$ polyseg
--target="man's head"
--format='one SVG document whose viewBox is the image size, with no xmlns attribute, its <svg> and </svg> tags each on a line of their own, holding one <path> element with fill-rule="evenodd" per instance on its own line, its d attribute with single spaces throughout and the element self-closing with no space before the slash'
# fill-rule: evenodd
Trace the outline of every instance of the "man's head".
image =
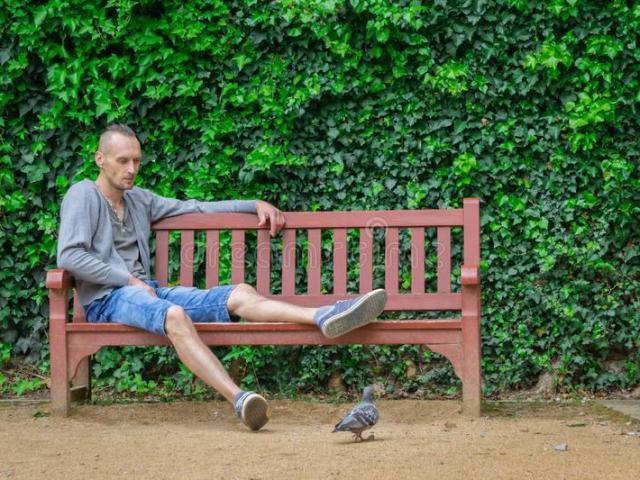
<svg viewBox="0 0 640 480">
<path fill-rule="evenodd" d="M 107 127 L 100 136 L 99 147 L 95 154 L 95 160 L 100 169 L 100 176 L 104 182 L 108 183 L 110 187 L 122 191 L 132 189 L 140 166 L 141 156 L 141 147 L 134 132 L 128 126 L 120 124 L 112 124 Z"/>
</svg>

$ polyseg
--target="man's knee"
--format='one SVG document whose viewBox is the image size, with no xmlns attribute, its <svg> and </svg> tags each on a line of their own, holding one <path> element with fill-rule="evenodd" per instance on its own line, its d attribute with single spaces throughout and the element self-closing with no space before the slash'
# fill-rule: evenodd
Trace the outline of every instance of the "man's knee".
<svg viewBox="0 0 640 480">
<path fill-rule="evenodd" d="M 227 301 L 227 307 L 230 313 L 234 313 L 235 312 L 244 305 L 262 298 L 257 292 L 253 286 L 245 283 L 240 283 L 234 288 Z"/>
<path fill-rule="evenodd" d="M 168 336 L 170 337 L 178 335 L 187 335 L 193 327 L 191 321 L 182 307 L 173 305 L 167 311 L 165 322 L 165 330 Z"/>
</svg>

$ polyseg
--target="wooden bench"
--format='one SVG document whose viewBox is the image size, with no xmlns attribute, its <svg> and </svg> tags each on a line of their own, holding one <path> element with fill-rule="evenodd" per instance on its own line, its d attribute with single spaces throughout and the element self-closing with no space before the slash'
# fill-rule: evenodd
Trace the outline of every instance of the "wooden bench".
<svg viewBox="0 0 640 480">
<path fill-rule="evenodd" d="M 314 326 L 279 323 L 195 324 L 206 345 L 322 345 L 345 344 L 422 344 L 447 358 L 462 381 L 464 413 L 475 416 L 480 416 L 481 384 L 480 359 L 480 248 L 479 199 L 464 199 L 463 209 L 331 212 L 286 212 L 286 227 L 282 230 L 281 293 L 271 294 L 271 240 L 267 229 L 258 229 L 256 216 L 248 214 L 189 214 L 163 219 L 152 226 L 156 236 L 155 277 L 162 287 L 168 284 L 170 231 L 180 231 L 180 256 L 179 285 L 193 286 L 195 231 L 206 231 L 205 277 L 207 288 L 216 285 L 219 277 L 221 232 L 231 230 L 231 282 L 239 283 L 245 280 L 245 231 L 256 230 L 256 287 L 260 294 L 306 306 L 318 306 L 354 296 L 356 292 L 347 292 L 348 267 L 347 262 L 348 229 L 359 229 L 359 291 L 366 292 L 373 288 L 374 256 L 374 231 L 384 229 L 384 261 L 384 285 L 389 295 L 385 311 L 452 311 L 460 313 L 455 318 L 379 321 L 336 339 L 325 338 Z M 66 271 L 57 269 L 48 271 L 46 285 L 49 290 L 50 324 L 51 401 L 54 412 L 68 416 L 71 400 L 90 398 L 90 356 L 104 346 L 145 345 L 168 345 L 168 339 L 123 325 L 87 323 L 74 294 L 73 318 L 70 319 L 70 293 L 74 287 L 73 277 Z M 322 230 L 333 230 L 333 286 L 330 294 L 321 292 L 321 266 Z M 425 247 L 425 231 L 428 227 L 436 229 L 437 248 L 437 292 L 425 292 L 425 249 L 432 256 L 435 245 Z M 304 294 L 296 293 L 296 230 L 307 230 L 307 288 Z M 399 289 L 400 232 L 407 228 L 411 235 L 411 291 Z M 463 257 L 460 268 L 460 291 L 452 291 L 451 227 L 462 227 Z"/>
</svg>

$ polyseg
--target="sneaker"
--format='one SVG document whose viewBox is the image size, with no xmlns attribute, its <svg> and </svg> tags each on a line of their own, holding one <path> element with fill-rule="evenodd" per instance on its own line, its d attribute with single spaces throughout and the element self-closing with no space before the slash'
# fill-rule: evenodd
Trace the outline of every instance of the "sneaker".
<svg viewBox="0 0 640 480">
<path fill-rule="evenodd" d="M 269 411 L 267 402 L 262 396 L 253 392 L 240 392 L 236 397 L 234 407 L 237 416 L 253 431 L 257 431 L 263 427 L 269 420 Z"/>
<path fill-rule="evenodd" d="M 374 321 L 382 312 L 387 300 L 387 295 L 384 289 L 377 289 L 351 300 L 339 301 L 333 305 L 322 307 L 319 308 L 314 318 L 316 325 L 320 328 L 324 335 L 330 338 L 335 338 Z"/>
</svg>

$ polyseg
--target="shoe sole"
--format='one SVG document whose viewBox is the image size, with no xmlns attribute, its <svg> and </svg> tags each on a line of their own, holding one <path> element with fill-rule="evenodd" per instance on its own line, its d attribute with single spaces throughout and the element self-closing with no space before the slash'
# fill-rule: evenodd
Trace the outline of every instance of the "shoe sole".
<svg viewBox="0 0 640 480">
<path fill-rule="evenodd" d="M 269 411 L 267 402 L 263 397 L 257 394 L 252 394 L 244 400 L 241 413 L 241 418 L 247 427 L 254 431 L 257 431 L 263 427 L 269 420 Z"/>
<path fill-rule="evenodd" d="M 382 312 L 387 300 L 387 295 L 384 289 L 377 289 L 363 296 L 347 310 L 336 315 L 325 322 L 322 328 L 324 335 L 330 338 L 335 338 L 343 335 L 351 331 L 374 321 Z"/>
</svg>

